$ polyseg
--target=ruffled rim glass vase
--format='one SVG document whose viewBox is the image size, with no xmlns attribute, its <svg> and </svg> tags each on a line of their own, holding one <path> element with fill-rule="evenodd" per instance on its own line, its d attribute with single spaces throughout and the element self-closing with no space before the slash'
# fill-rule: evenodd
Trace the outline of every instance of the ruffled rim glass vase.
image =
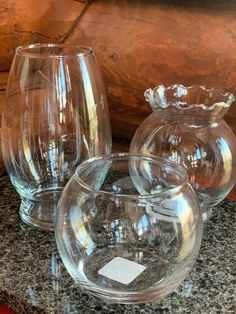
<svg viewBox="0 0 236 314">
<path fill-rule="evenodd" d="M 235 99 L 234 94 L 215 88 L 208 88 L 196 85 L 187 87 L 176 84 L 168 87 L 161 85 L 145 91 L 144 95 L 151 107 L 153 112 L 143 123 L 136 132 L 132 141 L 130 149 L 131 153 L 146 153 L 156 155 L 181 164 L 187 168 L 189 179 L 197 194 L 201 207 L 203 215 L 203 220 L 207 220 L 211 216 L 212 208 L 225 198 L 232 188 L 236 180 L 236 142 L 234 134 L 226 122 L 222 119 Z"/>
</svg>

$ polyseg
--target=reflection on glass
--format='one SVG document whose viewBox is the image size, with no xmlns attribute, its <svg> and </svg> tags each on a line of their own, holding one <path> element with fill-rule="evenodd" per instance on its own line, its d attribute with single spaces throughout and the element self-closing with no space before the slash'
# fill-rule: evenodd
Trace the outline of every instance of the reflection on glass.
<svg viewBox="0 0 236 314">
<path fill-rule="evenodd" d="M 187 179 L 187 174 L 182 167 L 161 158 L 150 157 L 142 155 L 122 154 L 112 154 L 90 159 L 80 165 L 62 193 L 58 206 L 55 228 L 57 244 L 62 260 L 70 274 L 78 284 L 87 289 L 93 294 L 107 300 L 122 303 L 134 303 L 155 300 L 167 294 L 178 286 L 187 275 L 196 260 L 201 241 L 202 227 L 202 219 L 196 196 Z M 117 257 L 125 259 L 144 266 L 145 270 L 134 280 L 125 285 L 101 274 L 100 270 Z M 109 271 L 119 273 L 119 269 L 114 269 Z"/>
<path fill-rule="evenodd" d="M 103 84 L 101 74 L 92 49 L 88 47 L 46 44 L 36 44 L 17 48 L 11 68 L 7 90 L 6 104 L 3 109 L 2 131 L 3 147 L 3 155 L 7 170 L 11 180 L 22 200 L 20 211 L 20 217 L 27 224 L 51 231 L 54 226 L 54 218 L 58 199 L 65 185 L 72 175 L 79 164 L 90 157 L 111 152 L 111 134 L 105 90 Z"/>
<path fill-rule="evenodd" d="M 223 119 L 222 119 L 233 103 L 235 99 L 232 93 L 228 92 L 226 93 L 216 88 L 207 88 L 203 86 L 194 85 L 187 87 L 178 84 L 167 87 L 163 86 L 158 86 L 153 89 L 149 89 L 145 92 L 145 96 L 150 105 L 153 110 L 152 114 L 147 118 L 137 130 L 132 140 L 130 152 L 135 153 L 144 153 L 159 156 L 182 165 L 187 169 L 190 182 L 198 196 L 204 220 L 208 220 L 211 215 L 213 207 L 223 200 L 233 187 L 236 180 L 236 140 L 232 131 Z"/>
</svg>

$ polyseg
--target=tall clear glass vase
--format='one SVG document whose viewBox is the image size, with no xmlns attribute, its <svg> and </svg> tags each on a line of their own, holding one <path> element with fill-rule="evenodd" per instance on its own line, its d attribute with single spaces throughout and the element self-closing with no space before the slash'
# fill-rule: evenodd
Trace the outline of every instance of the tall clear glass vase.
<svg viewBox="0 0 236 314">
<path fill-rule="evenodd" d="M 47 230 L 53 230 L 55 212 L 58 199 L 63 188 L 81 161 L 97 155 L 111 152 L 111 132 L 106 95 L 100 71 L 92 48 L 70 45 L 36 44 L 17 48 L 10 72 L 7 90 L 6 104 L 3 109 L 2 120 L 2 145 L 4 161 L 11 181 L 21 198 L 20 215 L 21 219 L 28 224 Z"/>
</svg>

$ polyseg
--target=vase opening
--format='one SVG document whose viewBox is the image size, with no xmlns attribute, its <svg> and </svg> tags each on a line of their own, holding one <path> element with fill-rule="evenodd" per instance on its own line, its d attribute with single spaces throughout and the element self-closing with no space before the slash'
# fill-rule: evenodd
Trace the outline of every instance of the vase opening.
<svg viewBox="0 0 236 314">
<path fill-rule="evenodd" d="M 85 57 L 91 55 L 93 55 L 93 50 L 91 47 L 83 46 L 68 44 L 30 44 L 32 45 L 21 46 L 17 47 L 16 51 L 16 55 L 23 56 L 29 58 L 37 58 L 43 59 L 52 58 L 56 59 L 63 58 L 72 58 L 79 57 L 77 58 Z"/>
<path fill-rule="evenodd" d="M 160 85 L 153 89 L 149 89 L 145 91 L 144 95 L 147 100 L 154 111 L 158 110 L 168 115 L 176 115 L 180 116 L 204 119 L 219 119 L 223 117 L 226 113 L 235 99 L 234 95 L 229 92 L 225 92 L 219 89 L 215 88 L 207 88 L 203 86 L 194 85 L 187 87 L 182 85 L 176 84 L 171 86 L 167 87 Z"/>
</svg>

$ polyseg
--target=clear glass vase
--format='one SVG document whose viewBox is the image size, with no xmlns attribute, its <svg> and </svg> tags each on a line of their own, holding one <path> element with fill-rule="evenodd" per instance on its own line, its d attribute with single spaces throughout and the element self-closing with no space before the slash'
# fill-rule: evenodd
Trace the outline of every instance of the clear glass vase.
<svg viewBox="0 0 236 314">
<path fill-rule="evenodd" d="M 21 197 L 20 217 L 28 224 L 52 231 L 54 224 L 54 219 L 57 202 L 61 192 L 69 179 L 73 174 L 76 168 L 82 161 L 94 156 L 111 152 L 111 132 L 106 95 L 101 74 L 92 49 L 88 47 L 75 46 L 71 45 L 36 44 L 23 47 L 18 47 L 11 67 L 7 89 L 6 103 L 3 109 L 2 120 L 2 147 L 5 164 L 12 183 Z"/>
<path fill-rule="evenodd" d="M 211 216 L 212 208 L 225 198 L 232 188 L 236 180 L 236 140 L 232 131 L 225 121 L 222 119 L 235 99 L 233 95 L 214 88 L 208 89 L 203 86 L 193 86 L 187 87 L 180 85 L 174 85 L 169 87 L 159 86 L 153 89 L 148 89 L 145 93 L 146 99 L 154 111 L 140 126 L 137 130 L 133 138 L 130 149 L 131 152 L 150 154 L 160 156 L 185 166 L 188 172 L 189 180 L 196 192 L 199 200 L 203 216 L 204 222 Z"/>
<path fill-rule="evenodd" d="M 100 298 L 119 303 L 137 303 L 153 301 L 162 297 L 173 291 L 186 277 L 192 268 L 198 255 L 202 236 L 202 218 L 197 197 L 188 181 L 186 169 L 179 165 L 158 157 L 134 154 L 119 153 L 92 158 L 79 165 L 75 173 L 69 181 L 64 189 L 58 204 L 55 226 L 55 234 L 59 251 L 64 264 L 70 274 L 78 284 Z"/>
</svg>

